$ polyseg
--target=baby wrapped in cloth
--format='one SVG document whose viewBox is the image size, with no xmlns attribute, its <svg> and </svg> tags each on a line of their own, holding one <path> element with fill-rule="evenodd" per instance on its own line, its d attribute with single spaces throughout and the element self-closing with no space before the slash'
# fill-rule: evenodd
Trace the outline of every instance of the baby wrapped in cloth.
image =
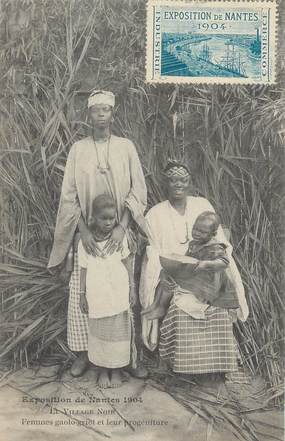
<svg viewBox="0 0 285 441">
<path fill-rule="evenodd" d="M 225 269 L 218 269 L 214 270 L 215 261 L 219 260 L 224 262 L 226 268 L 229 264 L 229 260 L 225 253 L 226 245 L 218 242 L 213 238 L 204 244 L 199 244 L 194 240 L 190 242 L 188 251 L 186 255 L 194 259 L 191 263 L 191 260 L 181 259 L 181 256 L 173 254 L 165 257 L 161 256 L 160 261 L 165 272 L 161 274 L 160 279 L 168 280 L 174 282 L 184 290 L 193 293 L 197 299 L 208 304 L 219 307 L 229 309 L 234 309 L 239 307 L 237 296 L 229 272 Z M 198 264 L 195 259 L 205 261 L 211 261 L 213 265 L 211 270 L 197 271 Z"/>
<path fill-rule="evenodd" d="M 165 256 L 160 256 L 161 265 L 163 269 L 161 273 L 160 279 L 163 283 L 175 285 L 176 283 L 185 292 L 190 292 L 201 302 L 218 307 L 228 309 L 234 309 L 239 307 L 238 299 L 234 285 L 231 279 L 231 274 L 228 268 L 229 260 L 226 254 L 226 245 L 216 240 L 215 235 L 220 222 L 218 216 L 212 212 L 203 212 L 197 219 L 193 226 L 192 233 L 193 240 L 189 244 L 188 250 L 185 257 L 173 254 Z"/>
</svg>

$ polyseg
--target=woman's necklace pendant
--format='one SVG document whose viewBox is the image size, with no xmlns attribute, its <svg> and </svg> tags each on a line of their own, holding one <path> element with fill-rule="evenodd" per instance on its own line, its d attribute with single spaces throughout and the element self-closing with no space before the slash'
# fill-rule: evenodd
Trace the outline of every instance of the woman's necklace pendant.
<svg viewBox="0 0 285 441">
<path fill-rule="evenodd" d="M 106 137 L 107 145 L 107 154 L 106 163 L 106 167 L 102 167 L 100 162 L 99 155 L 96 142 L 93 136 L 93 141 L 96 153 L 97 159 L 97 168 L 101 174 L 105 174 L 110 170 L 109 161 L 109 155 L 110 141 L 110 137 L 109 135 L 107 139 Z M 105 140 L 104 141 L 105 143 Z"/>
</svg>

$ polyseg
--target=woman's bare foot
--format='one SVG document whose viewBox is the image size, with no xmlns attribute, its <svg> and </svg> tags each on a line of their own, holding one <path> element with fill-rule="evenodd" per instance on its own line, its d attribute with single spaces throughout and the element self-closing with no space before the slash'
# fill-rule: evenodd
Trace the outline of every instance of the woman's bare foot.
<svg viewBox="0 0 285 441">
<path fill-rule="evenodd" d="M 147 369 L 141 364 L 140 364 L 135 368 L 131 367 L 127 367 L 125 370 L 132 376 L 135 378 L 141 379 L 145 379 L 147 378 L 149 374 Z"/>
<path fill-rule="evenodd" d="M 87 351 L 82 351 L 78 353 L 78 356 L 73 363 L 70 371 L 72 376 L 74 377 L 78 377 L 82 375 L 87 369 L 89 365 L 89 362 L 88 355 Z"/>
<path fill-rule="evenodd" d="M 156 307 L 149 311 L 143 312 L 142 315 L 148 320 L 152 320 L 161 318 L 165 316 L 166 312 L 165 308 L 162 306 L 156 306 Z"/>
<path fill-rule="evenodd" d="M 107 388 L 111 386 L 110 379 L 109 380 L 108 370 L 106 369 L 101 369 L 99 373 L 98 379 L 97 382 L 98 386 L 102 388 Z"/>
<path fill-rule="evenodd" d="M 111 375 L 111 381 L 110 383 L 112 388 L 117 388 L 121 386 L 123 381 L 123 377 L 121 369 L 113 369 Z"/>
</svg>

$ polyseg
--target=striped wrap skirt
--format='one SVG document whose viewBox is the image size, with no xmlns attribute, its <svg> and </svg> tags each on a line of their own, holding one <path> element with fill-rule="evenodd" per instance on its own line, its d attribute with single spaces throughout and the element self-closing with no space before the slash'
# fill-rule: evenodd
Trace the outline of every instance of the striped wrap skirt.
<svg viewBox="0 0 285 441">
<path fill-rule="evenodd" d="M 126 366 L 130 363 L 131 347 L 131 324 L 129 311 L 125 311 L 116 315 L 108 317 L 93 319 L 95 318 L 89 318 L 88 351 L 88 357 L 91 362 L 97 366 L 109 368 L 120 368 Z"/>
</svg>

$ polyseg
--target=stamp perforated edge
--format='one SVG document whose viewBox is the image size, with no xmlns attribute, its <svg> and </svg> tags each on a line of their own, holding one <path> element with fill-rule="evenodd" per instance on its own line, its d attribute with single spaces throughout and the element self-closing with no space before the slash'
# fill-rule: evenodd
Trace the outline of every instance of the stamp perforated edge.
<svg viewBox="0 0 285 441">
<path fill-rule="evenodd" d="M 208 84 L 215 85 L 215 84 L 219 85 L 223 84 L 228 85 L 269 85 L 276 84 L 276 70 L 277 60 L 278 38 L 278 23 L 279 17 L 278 0 L 193 0 L 147 0 L 146 5 L 146 34 L 145 51 L 145 68 L 146 76 L 145 83 L 152 84 L 184 85 L 199 84 L 203 85 Z M 187 5 L 220 6 L 223 4 L 230 4 L 239 7 L 240 5 L 247 6 L 257 6 L 268 5 L 273 12 L 271 17 L 272 35 L 269 39 L 274 41 L 270 43 L 272 48 L 272 73 L 270 81 L 261 81 L 248 78 L 205 77 L 168 77 L 156 79 L 151 78 L 152 58 L 151 46 L 153 45 L 152 32 L 152 16 L 150 8 L 158 4 L 163 5 L 176 5 L 183 6 Z"/>
</svg>

